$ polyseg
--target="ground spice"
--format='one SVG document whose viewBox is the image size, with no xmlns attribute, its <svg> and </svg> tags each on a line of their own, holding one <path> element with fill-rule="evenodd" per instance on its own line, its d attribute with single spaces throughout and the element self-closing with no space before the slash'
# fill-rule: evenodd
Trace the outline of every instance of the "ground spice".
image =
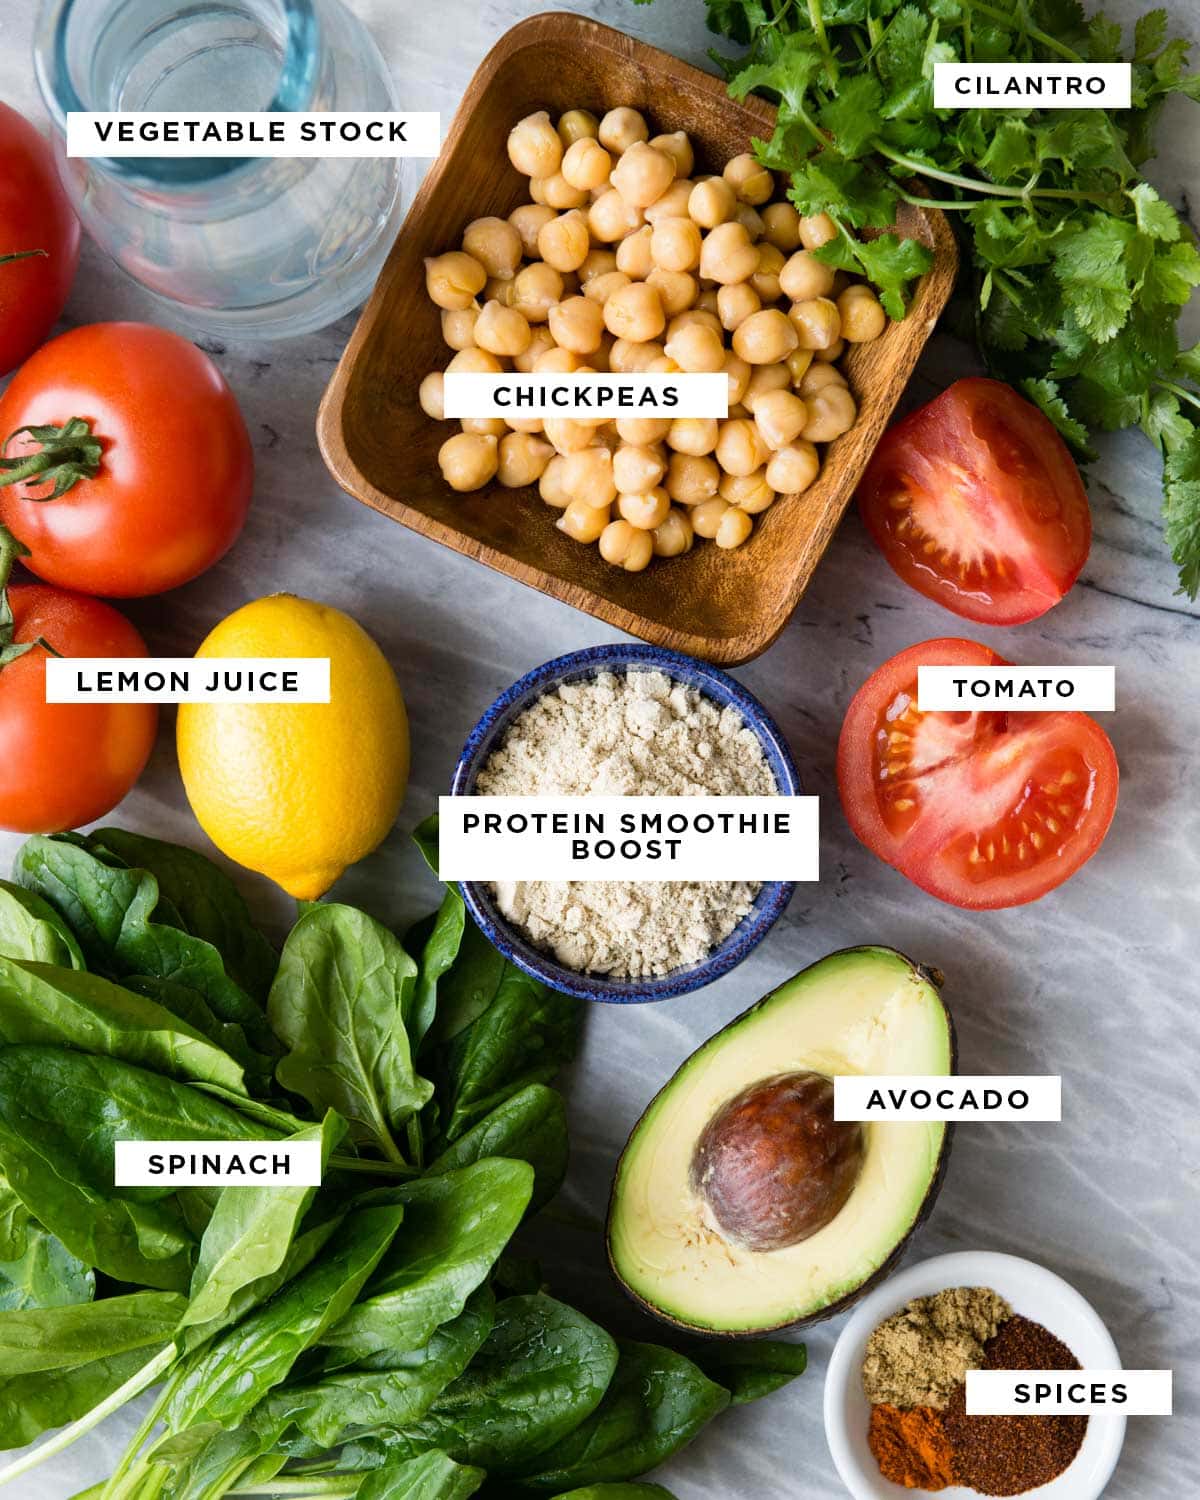
<svg viewBox="0 0 1200 1500">
<path fill-rule="evenodd" d="M 884 1478 L 907 1488 L 936 1492 L 955 1483 L 954 1453 L 944 1428 L 942 1413 L 930 1407 L 918 1407 L 903 1411 L 890 1404 L 872 1406 L 868 1436 L 868 1444 Z"/>
<path fill-rule="evenodd" d="M 902 1310 L 880 1324 L 869 1338 L 863 1365 L 863 1387 L 869 1402 L 904 1408 L 927 1406 L 944 1409 L 953 1391 L 963 1380 L 967 1370 L 982 1365 L 984 1344 L 1012 1314 L 1012 1308 L 993 1290 L 983 1287 L 957 1287 L 910 1301 Z"/>
<path fill-rule="evenodd" d="M 958 1482 L 989 1496 L 1018 1496 L 1052 1481 L 1072 1464 L 1084 1439 L 1088 1419 L 1083 1416 L 970 1416 L 965 1413 L 965 1388 L 955 1392 L 944 1415 L 945 1432 L 954 1450 Z M 1020 1316 L 1013 1316 L 986 1345 L 983 1368 L 1009 1370 L 1075 1370 L 1081 1367 L 1069 1348 L 1042 1326 Z"/>
</svg>

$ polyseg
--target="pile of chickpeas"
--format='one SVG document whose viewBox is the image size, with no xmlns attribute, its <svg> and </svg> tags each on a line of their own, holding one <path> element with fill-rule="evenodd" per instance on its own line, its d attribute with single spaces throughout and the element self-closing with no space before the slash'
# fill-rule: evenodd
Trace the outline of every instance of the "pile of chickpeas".
<svg viewBox="0 0 1200 1500">
<path fill-rule="evenodd" d="M 461 248 L 426 260 L 427 293 L 441 310 L 443 336 L 454 353 L 444 372 L 726 372 L 729 384 L 729 418 L 629 417 L 611 421 L 528 417 L 465 419 L 438 452 L 442 477 L 456 491 L 474 491 L 496 480 L 507 488 L 537 487 L 565 535 L 595 544 L 607 562 L 636 573 L 656 557 L 682 555 L 700 536 L 727 550 L 740 546 L 778 495 L 805 491 L 821 470 L 820 447 L 849 430 L 857 416 L 856 403 L 836 362 L 848 345 L 877 339 L 888 319 L 874 292 L 818 260 L 810 253 L 839 232 L 827 215 L 803 218 L 789 202 L 777 199 L 773 174 L 747 153 L 732 158 L 720 175 L 693 175 L 694 151 L 685 131 L 651 137 L 639 111 L 621 106 L 602 117 L 574 108 L 554 123 L 544 110 L 521 120 L 507 137 L 508 158 L 530 181 L 531 199 L 506 218 L 483 217 L 466 226 Z M 420 384 L 420 406 L 432 418 L 444 419 L 443 372 L 433 372 Z"/>
</svg>

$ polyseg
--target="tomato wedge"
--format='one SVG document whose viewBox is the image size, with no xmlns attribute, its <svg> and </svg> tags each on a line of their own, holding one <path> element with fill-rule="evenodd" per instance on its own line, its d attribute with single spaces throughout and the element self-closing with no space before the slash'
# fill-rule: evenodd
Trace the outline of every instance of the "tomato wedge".
<svg viewBox="0 0 1200 1500">
<path fill-rule="evenodd" d="M 1035 901 L 1068 879 L 1095 853 L 1110 826 L 1117 800 L 1119 772 L 1114 749 L 1102 728 L 1083 712 L 920 712 L 916 706 L 919 665 L 986 666 L 1010 664 L 992 650 L 966 639 L 928 640 L 894 656 L 870 676 L 851 701 L 839 739 L 837 774 L 842 805 L 853 831 L 866 846 L 924 890 L 953 905 L 969 908 L 1004 908 Z"/>
<path fill-rule="evenodd" d="M 866 526 L 895 572 L 915 589 L 962 617 L 994 625 L 1020 624 L 1044 614 L 1067 594 L 1087 560 L 1091 538 L 1090 510 L 1078 469 L 1058 432 L 1041 411 L 1004 383 L 982 377 L 958 380 L 942 394 L 889 429 L 875 451 L 858 489 L 859 508 Z"/>
</svg>

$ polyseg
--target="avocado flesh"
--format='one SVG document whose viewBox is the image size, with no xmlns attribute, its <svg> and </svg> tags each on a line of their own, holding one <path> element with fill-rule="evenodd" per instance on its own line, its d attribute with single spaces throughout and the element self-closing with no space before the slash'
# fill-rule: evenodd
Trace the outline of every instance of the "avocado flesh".
<svg viewBox="0 0 1200 1500">
<path fill-rule="evenodd" d="M 690 1182 L 690 1161 L 699 1135 L 717 1110 L 751 1084 L 773 1076 L 810 1070 L 827 1075 L 951 1075 L 955 1064 L 952 1022 L 936 988 L 924 972 L 892 948 L 864 947 L 834 953 L 798 974 L 704 1044 L 662 1089 L 635 1128 L 617 1169 L 608 1224 L 609 1256 L 616 1275 L 635 1298 L 664 1319 L 698 1331 L 726 1333 L 762 1332 L 829 1315 L 866 1285 L 903 1246 L 937 1185 L 949 1131 L 943 1123 L 873 1122 L 865 1125 L 865 1149 L 859 1179 L 844 1206 L 824 1228 L 797 1244 L 767 1252 L 749 1250 L 724 1236 Z"/>
</svg>

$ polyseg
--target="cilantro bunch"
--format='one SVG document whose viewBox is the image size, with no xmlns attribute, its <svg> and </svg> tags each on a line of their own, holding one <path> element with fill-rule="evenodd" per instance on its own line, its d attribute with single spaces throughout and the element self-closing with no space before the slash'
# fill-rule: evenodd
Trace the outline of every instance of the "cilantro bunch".
<svg viewBox="0 0 1200 1500">
<path fill-rule="evenodd" d="M 1156 9 L 1138 20 L 1127 53 L 1121 27 L 1100 15 L 1086 16 L 1077 0 L 928 0 L 920 5 L 891 0 L 707 0 L 709 26 L 749 51 L 734 61 L 718 57 L 735 98 L 760 91 L 779 103 L 776 130 L 755 148 L 765 164 L 791 175 L 790 197 L 802 214 L 830 213 L 841 232 L 819 255 L 872 280 L 892 316 L 902 316 L 907 289 L 930 263 L 927 248 L 889 233 L 861 241 L 852 231 L 892 226 L 901 202 L 932 203 L 950 213 L 965 241 L 978 343 L 993 374 L 1016 385 L 1045 412 L 1082 459 L 1093 457 L 1089 434 L 1139 425 L 1164 455 L 1165 534 L 1187 595 L 1200 592 L 1200 345 L 1181 352 L 1176 332 L 1180 312 L 1200 278 L 1200 256 L 1188 227 L 1141 175 L 1164 102 L 1174 92 L 1200 102 L 1200 74 L 1188 74 L 1188 43 L 1169 38 L 1167 13 Z M 1027 108 L 934 110 L 933 65 L 939 62 L 1105 62 L 1132 60 L 1132 108 L 1126 111 Z"/>
</svg>

